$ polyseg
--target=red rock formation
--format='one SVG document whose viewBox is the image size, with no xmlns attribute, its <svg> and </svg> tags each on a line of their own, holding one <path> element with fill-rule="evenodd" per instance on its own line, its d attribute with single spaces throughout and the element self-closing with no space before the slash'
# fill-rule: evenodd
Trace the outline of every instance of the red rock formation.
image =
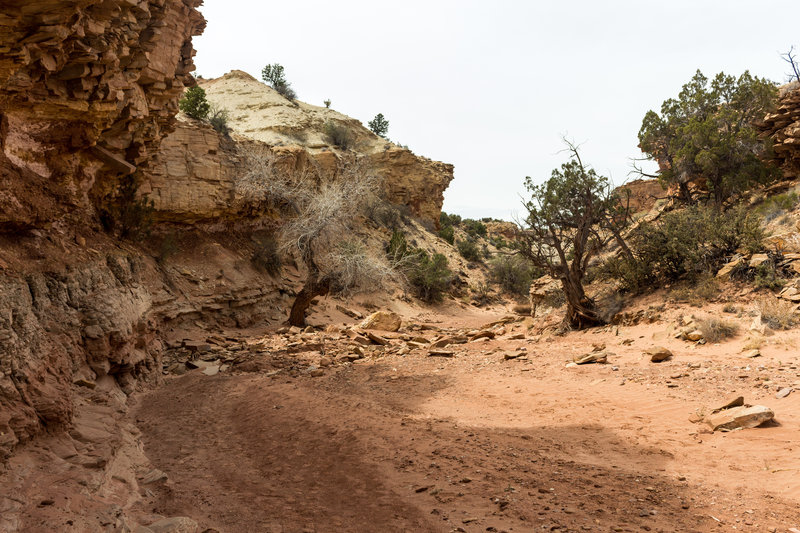
<svg viewBox="0 0 800 533">
<path fill-rule="evenodd" d="M 763 137 L 768 138 L 773 142 L 774 156 L 775 162 L 782 169 L 785 179 L 796 179 L 800 177 L 800 82 L 795 81 L 780 88 L 778 107 L 775 112 L 766 116 L 759 128 Z"/>
<path fill-rule="evenodd" d="M 178 99 L 185 86 L 195 83 L 189 72 L 193 69 L 191 36 L 199 34 L 206 24 L 196 8 L 202 0 L 83 0 L 53 1 L 5 0 L 0 18 L 0 188 L 1 226 L 8 227 L 43 224 L 67 212 L 91 208 L 90 200 L 104 197 L 114 185 L 114 176 L 131 172 L 155 152 L 162 138 L 172 130 Z"/>
</svg>

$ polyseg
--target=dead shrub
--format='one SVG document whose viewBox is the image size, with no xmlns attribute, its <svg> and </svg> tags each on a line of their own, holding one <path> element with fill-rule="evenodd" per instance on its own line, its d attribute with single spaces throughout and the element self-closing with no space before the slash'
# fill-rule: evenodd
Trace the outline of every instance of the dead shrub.
<svg viewBox="0 0 800 533">
<path fill-rule="evenodd" d="M 787 330 L 792 328 L 795 322 L 794 313 L 794 305 L 790 302 L 774 297 L 767 296 L 756 300 L 756 310 L 761 314 L 761 320 L 771 328 L 775 330 Z"/>
<path fill-rule="evenodd" d="M 739 328 L 738 324 L 727 320 L 716 318 L 709 318 L 698 321 L 698 329 L 701 331 L 706 342 L 714 343 L 735 336 L 738 332 Z"/>
</svg>

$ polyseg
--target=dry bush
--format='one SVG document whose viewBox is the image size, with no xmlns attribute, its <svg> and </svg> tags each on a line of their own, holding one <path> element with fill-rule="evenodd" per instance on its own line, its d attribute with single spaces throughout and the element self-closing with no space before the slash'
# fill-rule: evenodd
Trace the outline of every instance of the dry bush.
<svg viewBox="0 0 800 533">
<path fill-rule="evenodd" d="M 756 309 L 760 314 L 762 321 L 774 330 L 791 329 L 795 323 L 794 312 L 794 305 L 790 302 L 774 297 L 767 296 L 756 301 Z"/>
<path fill-rule="evenodd" d="M 332 292 L 347 296 L 354 293 L 374 291 L 385 288 L 387 281 L 398 281 L 401 276 L 398 270 L 384 258 L 367 249 L 363 243 L 356 241 L 345 241 L 336 246 L 335 250 L 330 253 L 328 257 L 329 266 L 334 283 Z"/>
<path fill-rule="evenodd" d="M 738 333 L 739 327 L 736 323 L 722 319 L 713 318 L 703 319 L 698 321 L 698 328 L 702 333 L 704 339 L 708 342 L 714 343 L 734 336 Z"/>
<path fill-rule="evenodd" d="M 239 156 L 246 171 L 234 176 L 234 198 L 236 202 L 251 206 L 261 204 L 276 206 L 282 205 L 289 206 L 307 203 L 314 192 L 314 176 L 316 168 L 310 167 L 299 173 L 290 174 L 281 169 L 276 163 L 276 158 L 269 148 L 262 146 L 251 145 L 240 147 Z"/>
</svg>

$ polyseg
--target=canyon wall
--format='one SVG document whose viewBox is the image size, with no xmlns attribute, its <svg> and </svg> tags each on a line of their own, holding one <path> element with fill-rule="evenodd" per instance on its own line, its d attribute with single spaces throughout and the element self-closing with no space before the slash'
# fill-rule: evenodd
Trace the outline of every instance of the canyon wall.
<svg viewBox="0 0 800 533">
<path fill-rule="evenodd" d="M 796 81 L 780 88 L 778 104 L 776 111 L 766 116 L 759 126 L 762 136 L 771 140 L 773 144 L 774 156 L 775 161 L 782 171 L 785 178 L 790 179 L 800 178 L 800 82 Z"/>
<path fill-rule="evenodd" d="M 6 0 L 0 17 L 0 191 L 0 227 L 40 227 L 66 215 L 91 214 L 94 205 L 112 191 L 117 176 L 133 172 L 155 153 L 162 138 L 172 130 L 179 97 L 185 86 L 194 84 L 191 37 L 203 31 L 205 21 L 196 9 L 202 0 L 88 0 L 54 1 Z"/>
</svg>

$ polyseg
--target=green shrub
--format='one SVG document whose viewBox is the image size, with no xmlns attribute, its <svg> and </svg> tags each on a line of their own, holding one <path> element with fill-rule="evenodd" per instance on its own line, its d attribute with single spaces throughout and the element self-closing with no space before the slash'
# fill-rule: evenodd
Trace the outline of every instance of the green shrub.
<svg viewBox="0 0 800 533">
<path fill-rule="evenodd" d="M 156 257 L 156 261 L 161 265 L 165 264 L 167 260 L 179 251 L 177 239 L 175 233 L 169 233 L 164 235 L 160 242 L 158 254 Z"/>
<path fill-rule="evenodd" d="M 331 121 L 325 122 L 324 130 L 331 143 L 343 150 L 348 150 L 353 147 L 355 140 L 355 135 L 347 126 Z"/>
<path fill-rule="evenodd" d="M 371 131 L 377 135 L 385 139 L 388 132 L 389 125 L 389 121 L 385 119 L 385 118 L 381 112 L 374 117 L 374 119 L 368 122 L 368 126 Z"/>
<path fill-rule="evenodd" d="M 482 258 L 481 252 L 476 242 L 472 239 L 468 238 L 469 239 L 456 241 L 456 248 L 461 256 L 468 261 L 480 262 Z"/>
<path fill-rule="evenodd" d="M 492 301 L 491 289 L 488 284 L 484 283 L 478 283 L 469 287 L 472 294 L 472 299 L 474 304 L 478 306 L 486 305 Z"/>
<path fill-rule="evenodd" d="M 282 260 L 279 251 L 279 247 L 277 242 L 273 236 L 269 235 L 262 235 L 255 238 L 255 242 L 254 251 L 251 259 L 256 267 L 274 277 L 280 273 L 282 268 Z"/>
<path fill-rule="evenodd" d="M 137 195 L 139 184 L 137 178 L 133 174 L 123 178 L 120 182 L 111 212 L 106 214 L 104 226 L 111 230 L 118 228 L 120 238 L 139 241 L 149 236 L 154 220 L 154 202 L 146 195 Z"/>
<path fill-rule="evenodd" d="M 543 275 L 542 271 L 533 266 L 521 256 L 514 256 L 502 255 L 492 260 L 489 265 L 490 278 L 492 282 L 496 283 L 506 292 L 518 296 L 527 297 L 529 292 L 531 281 Z"/>
<path fill-rule="evenodd" d="M 772 197 L 766 200 L 757 208 L 757 213 L 762 216 L 765 222 L 769 222 L 777 218 L 786 212 L 795 208 L 800 200 L 796 192 L 793 191 L 781 194 Z"/>
<path fill-rule="evenodd" d="M 386 252 L 389 259 L 396 263 L 402 263 L 411 253 L 411 249 L 404 234 L 400 230 L 394 229 L 389 242 L 386 246 Z"/>
<path fill-rule="evenodd" d="M 447 259 L 444 255 L 437 253 L 431 256 L 423 250 L 416 250 L 406 274 L 408 280 L 416 295 L 421 299 L 427 302 L 441 301 L 445 292 L 449 289 L 453 276 L 453 272 L 449 269 Z"/>
<path fill-rule="evenodd" d="M 267 64 L 262 70 L 262 80 L 264 81 L 280 94 L 289 100 L 292 101 L 296 100 L 297 96 L 291 85 L 285 78 L 284 67 L 277 63 L 275 64 Z"/>
<path fill-rule="evenodd" d="M 779 273 L 774 264 L 770 260 L 754 269 L 754 274 L 753 283 L 754 287 L 758 289 L 777 290 L 781 288 L 785 285 L 785 281 L 779 277 Z"/>
<path fill-rule="evenodd" d="M 463 223 L 463 228 L 466 233 L 472 237 L 487 237 L 487 228 L 482 222 L 471 219 L 464 219 L 462 223 Z"/>
<path fill-rule="evenodd" d="M 438 236 L 453 246 L 455 238 L 454 230 L 452 226 L 444 226 L 438 231 Z"/>
<path fill-rule="evenodd" d="M 330 99 L 327 99 L 323 102 L 326 108 L 330 108 L 331 104 L 332 103 Z"/>
<path fill-rule="evenodd" d="M 448 214 L 443 211 L 440 214 L 440 226 L 444 228 L 445 227 L 455 227 L 459 226 L 462 220 L 460 216 L 455 214 Z"/>
<path fill-rule="evenodd" d="M 189 117 L 200 120 L 206 120 L 210 111 L 210 105 L 206 98 L 205 90 L 198 86 L 194 86 L 186 90 L 179 102 L 179 109 Z"/>
<path fill-rule="evenodd" d="M 634 261 L 624 257 L 618 257 L 608 260 L 603 268 L 608 277 L 619 280 L 629 290 L 639 292 L 664 282 L 672 282 L 682 279 L 695 279 L 702 274 L 714 273 L 738 251 L 751 253 L 759 250 L 764 234 L 756 217 L 751 215 L 742 207 L 733 208 L 721 213 L 709 208 L 693 207 L 664 214 L 655 222 L 643 224 L 633 230 L 628 241 L 634 256 Z"/>
</svg>

